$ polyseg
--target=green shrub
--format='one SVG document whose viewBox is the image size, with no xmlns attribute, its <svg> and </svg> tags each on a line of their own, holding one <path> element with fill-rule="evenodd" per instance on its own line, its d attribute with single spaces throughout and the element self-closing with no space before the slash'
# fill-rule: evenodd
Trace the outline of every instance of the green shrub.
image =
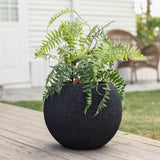
<svg viewBox="0 0 160 160">
<path fill-rule="evenodd" d="M 153 41 L 160 41 L 160 17 L 154 17 L 148 16 L 145 14 L 140 14 L 142 15 L 138 15 L 136 16 L 137 26 L 137 36 L 140 41 L 141 41 L 144 46 L 150 45 L 149 44 Z"/>
</svg>

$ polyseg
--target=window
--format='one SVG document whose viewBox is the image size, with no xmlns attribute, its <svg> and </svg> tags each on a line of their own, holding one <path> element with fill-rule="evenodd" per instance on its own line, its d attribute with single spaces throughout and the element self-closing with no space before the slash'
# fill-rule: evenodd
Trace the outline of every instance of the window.
<svg viewBox="0 0 160 160">
<path fill-rule="evenodd" d="M 18 21 L 18 0 L 0 0 L 0 21 L 6 22 L 11 21 Z"/>
</svg>

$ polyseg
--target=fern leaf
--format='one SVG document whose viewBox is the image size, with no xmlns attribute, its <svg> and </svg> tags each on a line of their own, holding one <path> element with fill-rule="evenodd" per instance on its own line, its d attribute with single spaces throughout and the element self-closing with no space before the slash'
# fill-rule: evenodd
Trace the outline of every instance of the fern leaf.
<svg viewBox="0 0 160 160">
<path fill-rule="evenodd" d="M 71 8 L 72 9 L 66 8 L 60 11 L 52 17 L 51 18 L 48 24 L 47 29 L 48 31 L 48 29 L 53 23 L 53 22 L 63 15 L 68 13 L 77 12 Z"/>
<path fill-rule="evenodd" d="M 54 32 L 53 34 L 53 30 L 50 34 L 49 31 L 46 36 L 45 36 L 47 40 L 42 40 L 42 45 L 41 45 L 39 50 L 36 50 L 35 57 L 36 58 L 40 57 L 45 53 L 51 51 L 57 44 L 58 46 L 61 41 L 61 36 L 60 34 L 58 38 Z"/>
<path fill-rule="evenodd" d="M 85 116 L 88 110 L 91 105 L 92 101 L 92 93 L 91 89 L 86 89 L 85 91 L 87 95 L 87 99 L 86 97 L 87 103 L 86 101 L 87 105 L 85 108 L 84 112 Z"/>
<path fill-rule="evenodd" d="M 109 93 L 110 87 L 108 83 L 106 83 L 106 87 L 104 88 L 105 92 L 105 93 L 99 105 L 98 105 L 96 113 L 91 117 L 94 117 L 98 115 L 101 110 L 102 112 L 102 109 L 106 108 L 106 104 L 107 100 L 111 99 L 109 97 Z"/>
</svg>

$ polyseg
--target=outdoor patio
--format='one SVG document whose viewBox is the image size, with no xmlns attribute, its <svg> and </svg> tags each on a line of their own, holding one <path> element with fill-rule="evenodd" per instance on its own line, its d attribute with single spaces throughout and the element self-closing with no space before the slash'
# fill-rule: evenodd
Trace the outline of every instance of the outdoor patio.
<svg viewBox="0 0 160 160">
<path fill-rule="evenodd" d="M 128 133 L 118 131 L 114 138 L 107 144 L 102 148 L 95 150 L 80 151 L 67 149 L 63 147 L 54 140 L 49 133 L 45 125 L 42 113 L 35 111 L 18 107 L 0 103 L 0 119 L 1 123 L 0 124 L 0 160 L 49 160 L 53 159 L 58 160 L 115 160 L 160 160 L 160 142 L 155 140 L 150 139 L 138 136 Z"/>
<path fill-rule="evenodd" d="M 159 11 L 160 1 L 156 0 L 112 0 L 114 1 L 104 0 L 95 1 L 87 0 L 66 0 L 60 1 L 54 0 L 40 1 L 32 0 L 0 0 L 0 104 L 0 160 L 160 160 L 160 69 L 160 13 Z M 125 90 L 126 94 L 125 104 L 122 103 L 123 114 L 118 132 L 106 145 L 99 149 L 85 150 L 77 150 L 65 148 L 54 139 L 49 132 L 46 126 L 43 113 L 44 102 L 42 101 L 45 88 L 46 77 L 50 72 L 52 67 L 64 59 L 65 67 L 55 70 L 50 76 L 53 81 L 48 81 L 52 86 L 56 86 L 58 91 L 63 85 L 59 87 L 59 84 L 78 84 L 82 82 L 86 85 L 90 84 L 91 80 L 101 81 L 105 81 L 110 71 L 99 79 L 98 73 L 102 71 L 101 66 L 105 67 L 113 63 L 111 59 L 119 53 L 112 49 L 122 45 L 128 45 L 128 50 L 125 54 L 124 48 L 119 58 L 115 58 L 116 62 L 112 68 L 117 70 L 127 83 Z M 80 22 L 75 25 L 70 25 L 68 34 L 70 39 L 67 40 L 67 32 L 59 27 L 59 21 L 69 20 L 67 24 L 72 24 L 77 18 L 85 22 L 86 26 L 82 25 L 84 29 L 84 35 L 76 35 L 73 29 L 80 26 Z M 106 56 L 102 56 L 103 50 L 95 50 L 96 46 L 100 49 L 110 42 L 99 36 L 105 31 L 112 41 L 117 42 L 111 50 L 113 54 L 109 54 L 109 60 L 102 60 Z M 61 19 L 56 18 L 54 24 L 50 23 L 49 18 L 53 16 L 57 11 L 65 8 L 70 10 L 68 15 L 64 15 Z M 122 89 L 125 84 L 119 85 L 122 81 L 112 74 L 110 80 Z M 89 56 L 89 63 L 95 64 L 95 72 L 93 66 L 89 69 L 81 60 L 87 59 Z M 50 51 L 56 53 L 61 59 L 57 61 L 49 55 Z M 73 118 L 71 122 L 76 122 L 75 127 L 70 127 L 77 131 L 80 127 Z M 40 56 L 49 60 L 48 62 L 41 59 L 34 59 Z M 64 48 L 64 52 L 60 52 L 59 48 L 63 48 L 63 44 L 67 44 Z M 65 92 L 67 94 L 76 95 L 71 92 Z M 139 50 L 139 55 L 136 56 L 137 49 Z M 95 47 L 92 47 L 93 43 L 95 39 Z M 135 59 L 140 55 L 142 59 Z M 87 96 L 92 100 L 94 96 Z M 92 95 L 91 85 L 90 88 L 90 95 Z M 61 118 L 67 122 L 69 119 Z M 91 132 L 102 137 L 94 131 Z M 109 23 L 110 24 L 106 29 L 105 26 Z M 93 27 L 97 23 L 97 29 Z M 102 129 L 107 125 L 102 121 L 104 125 Z M 99 56 L 96 56 L 97 52 L 99 51 Z M 142 55 L 146 56 L 147 62 L 145 59 Z M 89 105 L 95 104 L 92 101 Z M 134 46 L 138 47 L 134 51 Z M 135 53 L 130 54 L 130 50 Z M 71 56 L 67 56 L 71 51 Z M 98 128 L 101 123 L 97 123 Z M 107 129 L 104 133 L 109 133 Z M 57 41 L 58 34 L 60 39 Z M 89 74 L 90 69 L 93 73 Z M 111 119 L 112 123 L 116 120 Z M 46 33 L 46 27 L 49 28 Z M 128 60 L 123 63 L 122 60 Z M 66 135 L 64 142 L 68 137 Z M 68 78 L 64 77 L 69 74 Z M 95 76 L 87 76 L 93 74 Z M 114 98 L 113 102 L 117 102 Z M 106 118 L 110 116 L 102 116 Z M 94 57 L 92 62 L 91 57 Z M 105 96 L 101 101 L 106 98 Z M 54 108 L 53 112 L 56 113 Z M 77 11 L 71 11 L 72 9 Z M 41 42 L 46 37 L 46 39 Z"/>
</svg>

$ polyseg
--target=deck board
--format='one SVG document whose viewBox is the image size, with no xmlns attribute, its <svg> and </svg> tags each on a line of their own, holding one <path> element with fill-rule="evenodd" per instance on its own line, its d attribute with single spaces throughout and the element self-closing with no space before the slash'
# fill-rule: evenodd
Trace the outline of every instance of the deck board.
<svg viewBox="0 0 160 160">
<path fill-rule="evenodd" d="M 56 142 L 49 133 L 45 125 L 43 114 L 40 112 L 27 109 L 6 104 L 0 103 L 0 160 L 36 160 L 34 159 L 43 160 L 103 160 L 160 160 L 160 141 L 155 140 L 119 131 L 117 133 L 111 141 L 102 148 L 94 150 L 89 150 L 85 151 L 81 150 L 80 151 L 68 149 L 63 147 Z"/>
</svg>

